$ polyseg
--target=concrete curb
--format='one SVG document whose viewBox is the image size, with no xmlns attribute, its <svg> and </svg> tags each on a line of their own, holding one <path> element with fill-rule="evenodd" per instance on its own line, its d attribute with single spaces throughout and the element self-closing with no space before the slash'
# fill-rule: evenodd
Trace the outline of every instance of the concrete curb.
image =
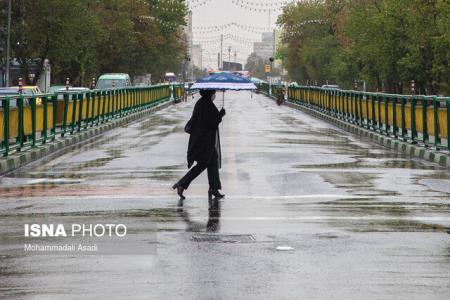
<svg viewBox="0 0 450 300">
<path fill-rule="evenodd" d="M 443 167 L 450 168 L 450 155 L 436 151 L 431 149 L 416 145 L 387 136 L 378 133 L 349 123 L 307 107 L 289 102 L 285 102 L 286 106 L 299 110 L 326 121 L 344 130 L 369 140 L 387 148 L 410 155 L 410 156 L 436 163 Z"/>
<path fill-rule="evenodd" d="M 64 137 L 58 137 L 54 140 L 45 144 L 39 145 L 32 149 L 29 149 L 23 152 L 10 155 L 9 157 L 0 159 L 0 175 L 7 173 L 24 166 L 39 159 L 68 147 L 90 139 L 109 130 L 126 124 L 144 117 L 158 110 L 163 109 L 175 103 L 173 100 L 169 100 L 153 107 L 125 116 L 119 119 L 110 120 L 101 125 L 83 130 L 72 135 L 69 133 Z"/>
</svg>

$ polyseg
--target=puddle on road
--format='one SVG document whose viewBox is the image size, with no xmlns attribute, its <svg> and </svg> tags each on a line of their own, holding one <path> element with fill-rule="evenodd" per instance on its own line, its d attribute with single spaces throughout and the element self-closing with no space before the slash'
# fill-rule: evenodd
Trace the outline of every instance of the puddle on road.
<svg viewBox="0 0 450 300">
<path fill-rule="evenodd" d="M 358 226 L 351 227 L 346 229 L 353 232 L 431 232 L 446 233 L 448 227 L 441 225 L 437 224 L 433 224 L 416 221 L 408 220 L 381 220 L 376 222 L 368 222 L 363 225 L 361 222 Z"/>
<path fill-rule="evenodd" d="M 350 238 L 350 235 L 345 234 L 336 232 L 322 232 L 324 233 L 319 233 L 315 235 L 317 238 L 322 239 L 331 239 L 346 238 L 344 239 Z"/>
<path fill-rule="evenodd" d="M 348 141 L 344 140 L 325 140 L 313 139 L 315 140 L 307 139 L 288 139 L 284 138 L 286 139 L 276 139 L 272 142 L 279 144 L 289 144 L 296 145 L 294 144 L 303 145 L 308 145 L 311 147 L 320 146 L 347 147 L 348 145 Z"/>
<path fill-rule="evenodd" d="M 149 132 L 149 128 L 150 129 L 158 128 L 159 130 L 163 129 L 164 133 L 164 135 L 166 135 L 170 134 L 173 130 L 173 128 L 180 124 L 181 120 L 174 119 L 168 118 L 158 115 L 152 115 L 150 118 L 144 121 L 139 123 L 139 125 L 138 129 L 142 132 L 142 131 Z"/>
<path fill-rule="evenodd" d="M 234 234 L 232 235 L 216 234 L 197 233 L 192 236 L 192 240 L 196 242 L 219 243 L 250 243 L 255 241 L 255 239 L 253 235 L 245 234 Z"/>
<path fill-rule="evenodd" d="M 356 199 L 344 198 L 326 202 L 318 202 L 317 210 L 320 214 L 332 217 L 338 219 L 331 219 L 327 221 L 331 226 L 353 232 L 444 232 L 448 229 L 445 223 L 446 214 L 449 211 L 450 205 L 441 202 L 431 203 L 422 203 L 422 197 L 418 197 L 417 202 L 405 200 L 406 201 L 382 201 L 376 198 L 360 198 Z M 419 220 L 414 220 L 418 216 L 426 216 L 423 221 Z M 391 199 L 388 196 L 386 200 Z"/>
<path fill-rule="evenodd" d="M 104 158 L 99 158 L 92 160 L 80 163 L 70 163 L 70 167 L 67 165 L 61 166 L 62 171 L 63 170 L 65 174 L 70 174 L 74 172 L 80 171 L 88 169 L 92 169 L 106 166 L 107 164 L 113 160 L 119 157 L 102 157 Z"/>
</svg>

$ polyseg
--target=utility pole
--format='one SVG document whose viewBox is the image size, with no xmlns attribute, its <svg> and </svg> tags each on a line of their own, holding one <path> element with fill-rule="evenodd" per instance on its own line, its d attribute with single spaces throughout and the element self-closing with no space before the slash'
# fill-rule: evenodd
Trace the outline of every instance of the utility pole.
<svg viewBox="0 0 450 300">
<path fill-rule="evenodd" d="M 276 53 L 276 29 L 274 29 L 273 32 L 273 45 L 272 54 L 273 52 L 272 57 L 274 57 L 275 59 Z"/>
<path fill-rule="evenodd" d="M 221 49 L 220 52 L 221 66 L 223 70 L 223 34 L 221 34 L 221 45 L 220 43 L 221 47 L 220 45 Z"/>
<path fill-rule="evenodd" d="M 7 88 L 10 84 L 10 42 L 11 22 L 11 16 L 12 4 L 12 0 L 9 0 L 8 5 L 8 14 L 7 33 L 7 43 L 6 48 L 7 46 L 6 53 L 6 78 L 5 76 L 6 82 L 6 86 Z"/>
<path fill-rule="evenodd" d="M 218 56 L 217 62 L 218 64 L 218 68 L 216 69 L 220 70 L 220 64 L 221 56 L 220 58 L 221 55 L 219 51 Z"/>
<path fill-rule="evenodd" d="M 228 47 L 229 56 L 229 60 L 228 61 L 229 65 L 229 69 L 232 69 L 230 68 L 231 58 L 231 46 Z"/>
</svg>

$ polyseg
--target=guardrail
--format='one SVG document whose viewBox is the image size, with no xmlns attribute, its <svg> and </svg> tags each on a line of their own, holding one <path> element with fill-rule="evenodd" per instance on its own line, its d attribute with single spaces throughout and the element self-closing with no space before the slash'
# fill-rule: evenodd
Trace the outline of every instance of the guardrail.
<svg viewBox="0 0 450 300">
<path fill-rule="evenodd" d="M 183 99 L 185 95 L 185 91 L 184 84 L 175 84 L 177 85 L 172 85 L 172 87 L 173 97 L 175 101 L 181 101 L 181 99 Z"/>
<path fill-rule="evenodd" d="M 258 91 L 259 91 L 269 96 L 270 96 L 270 87 L 269 83 L 262 82 L 262 83 L 257 84 Z"/>
<path fill-rule="evenodd" d="M 450 97 L 403 95 L 364 92 L 313 87 L 300 86 L 288 88 L 288 101 L 309 107 L 332 116 L 385 135 L 415 144 L 419 143 L 426 147 L 433 147 L 438 150 L 442 148 L 450 151 L 450 140 L 448 135 L 450 131 Z"/>
<path fill-rule="evenodd" d="M 192 86 L 195 82 L 188 82 L 188 87 L 190 96 L 191 95 L 193 95 L 199 92 L 199 90 L 197 89 L 192 90 L 191 88 Z"/>
<path fill-rule="evenodd" d="M 257 87 L 259 92 L 261 92 L 266 95 L 270 97 L 277 97 L 280 91 L 283 91 L 284 93 L 284 86 L 279 84 L 271 84 L 264 82 L 256 84 Z"/>
<path fill-rule="evenodd" d="M 194 83 L 195 82 L 187 82 L 183 84 L 172 84 L 173 96 L 176 102 L 181 101 L 186 101 L 188 97 L 188 96 L 192 96 L 199 92 L 197 89 L 193 90 L 191 88 Z"/>
<path fill-rule="evenodd" d="M 171 98 L 171 90 L 169 85 L 156 85 L 158 86 L 144 87 L 120 88 L 101 90 L 73 91 L 51 94 L 45 94 L 29 96 L 12 96 L 0 97 L 1 106 L 0 111 L 0 153 L 4 156 L 8 156 L 12 151 L 21 152 L 27 148 L 34 147 L 39 143 L 44 144 L 49 141 L 53 141 L 59 136 L 63 137 L 67 134 L 73 134 L 109 121 L 153 106 Z"/>
</svg>

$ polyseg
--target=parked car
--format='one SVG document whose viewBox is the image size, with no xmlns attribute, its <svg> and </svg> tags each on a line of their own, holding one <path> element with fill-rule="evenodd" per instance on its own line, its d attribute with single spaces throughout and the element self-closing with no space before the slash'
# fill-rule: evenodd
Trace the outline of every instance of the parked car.
<svg viewBox="0 0 450 300">
<path fill-rule="evenodd" d="M 64 99 L 64 94 L 67 93 L 71 94 L 72 93 L 79 93 L 83 92 L 85 93 L 90 91 L 90 89 L 89 88 L 81 87 L 69 87 L 69 89 L 68 89 L 65 87 L 63 87 L 56 91 L 58 94 L 58 100 L 60 100 Z"/>
<path fill-rule="evenodd" d="M 19 93 L 17 89 L 13 88 L 5 87 L 7 88 L 0 88 L 0 101 L 8 96 L 19 96 Z M 10 107 L 16 107 L 17 105 L 17 100 L 13 99 L 14 100 L 10 100 L 9 105 L 10 103 Z M 3 104 L 1 103 L 0 103 L 1 106 Z"/>
<path fill-rule="evenodd" d="M 108 73 L 100 76 L 97 81 L 96 88 L 97 89 L 105 89 L 117 87 L 127 87 L 132 86 L 131 79 L 129 75 L 125 73 Z"/>
<path fill-rule="evenodd" d="M 48 93 L 53 94 L 57 92 L 62 89 L 64 89 L 67 87 L 63 85 L 53 85 L 55 86 L 50 86 L 49 91 L 48 89 Z M 70 85 L 69 88 L 71 87 Z"/>
<path fill-rule="evenodd" d="M 322 85 L 322 88 L 329 89 L 338 89 L 341 88 L 337 85 Z"/>
<path fill-rule="evenodd" d="M 23 86 L 22 89 L 22 93 L 25 97 L 29 97 L 42 94 L 41 90 L 36 86 Z M 41 103 L 42 105 L 42 98 L 38 97 L 36 97 L 36 104 L 40 105 Z M 19 91 L 19 87 L 17 86 L 13 86 L 15 87 L 10 87 L 15 89 L 18 91 Z"/>
<path fill-rule="evenodd" d="M 173 83 L 177 82 L 177 78 L 175 74 L 171 72 L 169 72 L 165 74 L 164 78 L 164 82 L 167 83 Z"/>
<path fill-rule="evenodd" d="M 0 97 L 5 98 L 3 97 L 10 96 L 15 96 L 19 95 L 17 89 L 9 87 L 4 87 L 0 88 Z"/>
<path fill-rule="evenodd" d="M 22 89 L 22 94 L 25 98 L 24 105 L 29 105 L 29 98 L 35 95 L 39 95 L 43 93 L 40 90 L 37 86 L 23 86 Z M 14 87 L 2 88 L 2 93 L 3 95 L 16 96 L 20 96 L 19 90 L 19 86 L 12 86 Z M 36 104 L 40 105 L 41 103 L 42 105 L 42 98 L 40 97 L 36 97 Z M 16 104 L 12 105 L 12 101 L 10 104 L 11 107 L 16 106 Z"/>
</svg>

